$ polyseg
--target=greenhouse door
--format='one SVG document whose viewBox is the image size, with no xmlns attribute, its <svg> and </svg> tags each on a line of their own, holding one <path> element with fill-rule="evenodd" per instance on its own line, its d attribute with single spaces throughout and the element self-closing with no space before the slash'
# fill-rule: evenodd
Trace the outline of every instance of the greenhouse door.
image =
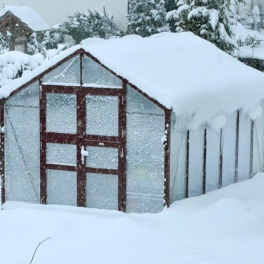
<svg viewBox="0 0 264 264">
<path fill-rule="evenodd" d="M 123 89 L 65 87 L 59 86 L 43 85 L 41 99 L 41 202 L 44 204 L 52 204 L 86 206 L 92 208 L 113 209 L 125 211 L 125 135 L 124 131 L 125 125 L 123 101 Z"/>
</svg>

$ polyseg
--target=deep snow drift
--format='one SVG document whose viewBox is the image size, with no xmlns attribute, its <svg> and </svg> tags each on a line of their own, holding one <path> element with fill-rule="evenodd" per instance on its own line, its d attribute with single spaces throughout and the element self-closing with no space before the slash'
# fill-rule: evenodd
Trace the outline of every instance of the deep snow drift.
<svg viewBox="0 0 264 264">
<path fill-rule="evenodd" d="M 39 246 L 32 264 L 81 264 L 85 263 L 100 264 L 117 263 L 136 264 L 176 264 L 224 264 L 264 264 L 264 174 L 259 174 L 253 179 L 232 185 L 196 198 L 191 198 L 173 203 L 169 209 L 157 214 L 125 214 L 120 212 L 62 206 L 45 206 L 11 202 L 4 205 L 4 210 L 0 211 L 0 264 L 29 264 L 37 244 L 47 238 L 51 238 Z"/>
</svg>

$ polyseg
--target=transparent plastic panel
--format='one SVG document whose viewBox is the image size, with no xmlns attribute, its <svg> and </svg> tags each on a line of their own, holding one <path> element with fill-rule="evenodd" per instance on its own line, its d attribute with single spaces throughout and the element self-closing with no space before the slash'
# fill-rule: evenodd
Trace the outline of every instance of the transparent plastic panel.
<svg viewBox="0 0 264 264">
<path fill-rule="evenodd" d="M 263 156 L 264 150 L 264 146 L 263 148 L 264 142 L 264 137 L 263 139 L 264 131 L 264 117 L 263 113 L 264 109 L 262 109 L 262 113 L 260 117 L 257 118 L 254 122 L 254 130 L 253 149 L 253 167 L 252 176 L 256 174 L 258 172 L 262 172 L 264 167 L 264 163 L 263 165 L 264 159 L 264 154 Z"/>
<path fill-rule="evenodd" d="M 152 114 L 152 109 L 144 109 L 141 113 L 139 108 L 137 112 L 128 110 L 132 108 L 130 99 L 128 96 L 127 105 L 127 184 L 127 212 L 157 212 L 163 210 L 164 190 L 164 147 L 162 143 L 162 138 L 164 134 L 164 122 L 165 124 L 164 112 L 162 111 L 163 115 Z M 147 105 L 149 101 L 145 98 L 140 98 L 141 102 L 145 101 Z"/>
<path fill-rule="evenodd" d="M 118 113 L 118 109 L 119 100 L 117 96 L 108 96 L 90 95 L 86 95 L 86 133 L 90 135 L 113 136 L 118 136 L 118 124 L 119 120 Z"/>
<path fill-rule="evenodd" d="M 71 134 L 75 134 L 77 130 L 77 123 L 76 118 L 77 120 L 76 101 L 76 95 L 72 94 L 46 93 L 46 128 L 47 132 L 67 133 Z"/>
<path fill-rule="evenodd" d="M 88 152 L 88 156 L 86 159 L 86 165 L 87 167 L 96 168 L 114 169 L 118 170 L 118 149 L 116 148 L 101 147 L 97 147 L 87 146 L 86 149 Z"/>
<path fill-rule="evenodd" d="M 217 132 L 211 129 L 207 129 L 207 140 L 206 171 L 206 192 L 208 192 L 219 188 L 220 172 L 220 132 L 221 131 Z"/>
<path fill-rule="evenodd" d="M 171 138 L 170 161 L 171 170 L 170 174 L 170 186 L 171 202 L 182 199 L 186 197 L 186 164 L 187 142 L 186 119 L 178 117 L 177 116 L 175 125 L 172 121 L 171 134 Z"/>
<path fill-rule="evenodd" d="M 195 131 L 190 131 L 189 144 L 189 176 L 188 193 L 188 197 L 192 197 L 197 196 L 203 194 L 203 166 L 204 144 L 204 130 L 205 129 L 201 128 L 199 130 Z"/>
<path fill-rule="evenodd" d="M 54 83 L 59 84 L 57 83 L 64 84 L 71 84 L 76 85 L 76 84 L 80 85 L 80 62 L 79 55 L 75 56 L 76 57 L 71 58 L 65 62 L 54 69 L 43 77 L 43 83 Z"/>
<path fill-rule="evenodd" d="M 128 100 L 127 109 L 127 113 L 132 114 L 155 114 L 164 115 L 164 111 L 159 107 L 155 104 L 129 86 L 127 86 L 127 102 Z"/>
<path fill-rule="evenodd" d="M 64 205 L 68 205 L 77 206 L 77 173 L 75 172 L 67 171 L 51 170 L 47 170 L 47 203 L 49 204 Z"/>
<path fill-rule="evenodd" d="M 235 171 L 236 149 L 236 130 L 237 112 L 234 112 L 228 119 L 227 123 L 223 130 L 222 139 L 223 153 L 223 159 L 222 180 L 222 187 L 226 186 L 235 182 Z"/>
<path fill-rule="evenodd" d="M 40 147 L 39 114 L 39 108 L 26 108 L 7 106 L 5 114 L 5 164 L 6 186 L 6 197 L 7 201 L 19 201 L 35 203 L 39 203 L 40 167 Z"/>
<path fill-rule="evenodd" d="M 240 111 L 239 130 L 239 138 L 238 159 L 238 181 L 242 181 L 250 178 L 250 161 L 251 141 L 251 120 L 247 117 L 241 112 Z"/>
<path fill-rule="evenodd" d="M 97 87 L 101 87 L 108 88 L 106 87 L 122 88 L 122 80 L 117 77 L 104 68 L 96 62 L 85 55 L 83 58 L 83 82 L 84 86 Z"/>
<path fill-rule="evenodd" d="M 65 165 L 72 166 L 76 166 L 77 164 L 76 157 L 77 153 L 77 149 L 76 145 L 68 144 L 67 144 L 47 143 L 47 163 L 52 164 Z"/>
<path fill-rule="evenodd" d="M 87 173 L 86 176 L 86 203 L 87 207 L 92 208 L 106 209 L 113 210 L 118 210 L 118 176 L 114 175 L 97 174 L 93 174 Z"/>
<path fill-rule="evenodd" d="M 39 81 L 36 81 L 23 89 L 19 92 L 12 96 L 6 101 L 6 105 L 11 106 L 11 105 L 16 106 L 22 106 L 39 107 Z"/>
</svg>

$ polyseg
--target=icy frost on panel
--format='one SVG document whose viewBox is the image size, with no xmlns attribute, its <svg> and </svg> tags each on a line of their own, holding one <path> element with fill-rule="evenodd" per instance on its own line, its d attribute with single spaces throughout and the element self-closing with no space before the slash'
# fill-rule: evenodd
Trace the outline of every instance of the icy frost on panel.
<svg viewBox="0 0 264 264">
<path fill-rule="evenodd" d="M 79 55 L 75 56 L 76 57 L 71 58 L 59 66 L 54 69 L 43 77 L 43 83 L 75 83 L 80 84 L 80 62 Z"/>
<path fill-rule="evenodd" d="M 218 132 L 215 131 L 210 129 L 207 129 L 207 145 L 206 166 L 206 192 L 208 192 L 219 188 L 220 165 L 220 131 Z"/>
<path fill-rule="evenodd" d="M 47 203 L 49 204 L 64 205 L 70 205 L 77 206 L 77 173 L 75 172 L 66 171 L 52 170 L 47 170 Z"/>
<path fill-rule="evenodd" d="M 39 118 L 39 109 L 30 107 L 27 108 L 23 107 L 6 106 L 5 119 L 6 126 L 5 129 L 5 164 L 6 186 L 6 197 L 7 201 L 20 201 L 38 203 L 39 201 L 39 187 L 40 177 L 39 173 L 40 155 Z"/>
<path fill-rule="evenodd" d="M 67 144 L 47 143 L 47 163 L 52 164 L 67 165 L 71 166 L 75 166 L 77 165 L 76 158 L 77 153 L 76 146 L 77 145 Z"/>
<path fill-rule="evenodd" d="M 172 119 L 171 131 L 171 135 L 170 164 L 171 168 L 170 169 L 170 186 L 171 202 L 182 199 L 186 197 L 186 162 L 187 140 L 187 136 L 186 125 L 187 119 L 178 117 L 177 116 L 175 125 Z"/>
<path fill-rule="evenodd" d="M 86 95 L 86 133 L 90 135 L 113 136 L 118 136 L 118 121 L 119 123 L 118 114 L 118 107 L 119 101 L 118 97 L 114 96 L 110 96 Z"/>
<path fill-rule="evenodd" d="M 84 85 L 94 86 L 92 84 L 109 86 L 115 87 L 122 88 L 122 80 L 117 77 L 104 68 L 96 62 L 85 55 L 83 58 L 83 81 Z"/>
<path fill-rule="evenodd" d="M 238 167 L 238 181 L 249 179 L 250 175 L 250 161 L 251 141 L 251 120 L 242 113 L 240 111 L 239 130 L 239 138 Z"/>
<path fill-rule="evenodd" d="M 234 112 L 228 119 L 227 123 L 224 129 L 223 130 L 222 138 L 223 154 L 222 152 L 223 157 L 222 182 L 222 187 L 226 186 L 235 182 L 235 171 L 236 149 L 236 130 L 237 112 Z"/>
<path fill-rule="evenodd" d="M 95 147 L 89 146 L 85 148 L 88 152 L 88 155 L 86 159 L 86 167 L 97 168 L 114 169 L 118 170 L 118 150 L 117 148 L 99 147 Z"/>
<path fill-rule="evenodd" d="M 94 208 L 114 210 L 118 210 L 118 176 L 116 175 L 94 174 L 88 173 L 86 175 L 86 206 L 90 208 Z"/>
<path fill-rule="evenodd" d="M 127 111 L 127 212 L 157 212 L 162 210 L 164 197 L 164 147 L 161 141 L 164 134 L 164 112 L 151 102 L 144 98 L 128 86 Z M 140 101 L 136 99 L 140 97 Z"/>
<path fill-rule="evenodd" d="M 77 120 L 76 103 L 76 95 L 70 94 L 47 93 L 46 104 L 47 111 L 46 116 L 46 128 L 47 132 L 51 132 L 66 133 L 75 134 L 77 129 L 77 123 L 76 118 Z"/>
<path fill-rule="evenodd" d="M 11 97 L 6 101 L 6 105 L 26 106 L 40 107 L 39 106 L 39 81 L 36 81 L 27 87 L 22 90 L 22 91 L 17 93 Z"/>
<path fill-rule="evenodd" d="M 204 138 L 204 129 L 200 128 L 199 130 L 195 131 L 190 131 L 189 144 L 189 170 L 188 193 L 188 197 L 192 197 L 200 195 L 203 193 L 203 160 Z"/>
</svg>

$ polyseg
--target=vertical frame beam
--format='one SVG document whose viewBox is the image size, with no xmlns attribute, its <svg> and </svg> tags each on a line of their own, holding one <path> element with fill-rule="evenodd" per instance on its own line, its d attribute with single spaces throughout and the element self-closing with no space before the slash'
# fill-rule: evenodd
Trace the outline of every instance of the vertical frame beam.
<svg viewBox="0 0 264 264">
<path fill-rule="evenodd" d="M 118 132 L 120 140 L 119 153 L 119 162 L 118 169 L 119 173 L 118 178 L 118 210 L 121 211 L 126 212 L 126 136 L 127 126 L 126 115 L 127 93 L 127 82 L 123 80 L 123 88 L 119 96 L 119 110 L 118 108 L 119 116 L 119 123 L 118 128 L 119 132 Z"/>
<path fill-rule="evenodd" d="M 82 87 L 83 83 L 83 53 L 81 50 L 80 55 L 80 84 Z"/>
<path fill-rule="evenodd" d="M 171 110 L 165 110 L 165 126 L 166 140 L 164 148 L 164 189 L 165 193 L 164 194 L 165 197 L 164 202 L 165 200 L 164 206 L 170 207 L 170 147 L 171 127 Z"/>
<path fill-rule="evenodd" d="M 84 147 L 83 138 L 85 136 L 86 130 L 86 95 L 85 91 L 79 91 L 76 95 L 77 102 L 76 106 L 77 118 L 77 133 L 78 137 L 77 144 L 77 154 L 76 152 L 77 158 L 77 206 L 81 207 L 85 207 L 86 205 L 86 175 L 85 171 L 86 161 L 86 157 L 84 157 L 84 164 L 82 163 L 81 148 Z"/>
<path fill-rule="evenodd" d="M 238 182 L 238 163 L 239 147 L 239 134 L 240 118 L 240 112 L 238 109 L 237 113 L 236 126 L 236 143 L 235 160 L 235 177 L 234 181 L 235 183 Z"/>
<path fill-rule="evenodd" d="M 222 188 L 223 176 L 223 141 L 222 143 L 223 135 L 223 131 L 224 130 L 220 129 L 220 140 L 219 145 L 220 143 L 220 149 L 219 164 L 219 188 Z"/>
<path fill-rule="evenodd" d="M 207 130 L 205 127 L 204 132 L 204 141 L 203 156 L 203 194 L 207 193 L 206 192 L 206 164 L 207 148 Z"/>
<path fill-rule="evenodd" d="M 5 110 L 4 112 L 5 101 L 2 99 L 0 102 L 0 129 L 1 127 L 0 136 L 0 167 L 1 185 L 1 204 L 5 203 L 6 199 L 5 194 L 5 137 L 4 133 L 5 121 Z"/>
<path fill-rule="evenodd" d="M 47 93 L 43 92 L 42 86 L 42 82 L 40 79 L 39 83 L 40 93 L 40 103 L 39 101 L 40 109 L 40 203 L 42 204 L 46 204 L 47 202 L 47 188 L 46 169 L 46 141 L 44 135 L 46 131 L 46 94 Z"/>
<path fill-rule="evenodd" d="M 250 143 L 250 173 L 249 178 L 251 179 L 253 176 L 253 156 L 254 140 L 254 131 L 255 123 L 252 119 L 251 121 L 251 128 Z"/>
<path fill-rule="evenodd" d="M 189 142 L 190 136 L 190 132 L 188 129 L 187 134 L 187 141 L 186 156 L 186 198 L 188 198 L 189 184 L 189 146 L 190 148 Z"/>
</svg>

